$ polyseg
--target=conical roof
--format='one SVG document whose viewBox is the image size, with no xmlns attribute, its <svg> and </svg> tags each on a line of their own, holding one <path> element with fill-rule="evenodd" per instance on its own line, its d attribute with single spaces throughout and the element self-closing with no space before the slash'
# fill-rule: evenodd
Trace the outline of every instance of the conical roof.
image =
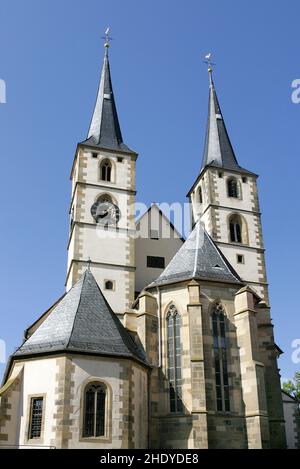
<svg viewBox="0 0 300 469">
<path fill-rule="evenodd" d="M 57 304 L 49 315 L 17 351 L 13 356 L 39 354 L 58 351 L 79 352 L 104 355 L 134 358 L 147 364 L 145 354 L 142 348 L 137 345 L 110 307 L 91 272 L 87 270 L 81 278 L 63 298 Z"/>
<path fill-rule="evenodd" d="M 218 281 L 223 281 L 233 283 L 241 283 L 241 279 L 211 238 L 199 220 L 183 245 L 176 254 L 162 273 L 149 287 L 181 281 L 195 278 Z"/>
<path fill-rule="evenodd" d="M 239 166 L 238 162 L 236 157 L 228 134 L 223 116 L 219 103 L 214 83 L 212 77 L 212 71 L 210 67 L 209 72 L 210 84 L 208 114 L 207 125 L 204 152 L 201 168 L 201 172 L 206 166 L 210 165 L 220 167 L 229 170 L 247 172 L 249 171 Z"/>
<path fill-rule="evenodd" d="M 108 54 L 108 48 L 106 47 L 100 82 L 93 114 L 88 133 L 87 139 L 80 143 L 87 145 L 107 149 L 133 153 L 123 141 L 119 120 L 114 97 L 110 69 Z"/>
</svg>

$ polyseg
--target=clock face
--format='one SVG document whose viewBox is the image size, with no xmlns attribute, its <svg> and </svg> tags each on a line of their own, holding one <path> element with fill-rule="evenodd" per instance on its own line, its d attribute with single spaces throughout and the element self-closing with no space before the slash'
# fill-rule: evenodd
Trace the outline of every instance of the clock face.
<svg viewBox="0 0 300 469">
<path fill-rule="evenodd" d="M 99 224 L 105 226 L 111 225 L 115 225 L 119 220 L 121 215 L 119 207 L 111 202 L 107 201 L 96 201 L 91 208 L 91 213 L 95 221 Z"/>
</svg>

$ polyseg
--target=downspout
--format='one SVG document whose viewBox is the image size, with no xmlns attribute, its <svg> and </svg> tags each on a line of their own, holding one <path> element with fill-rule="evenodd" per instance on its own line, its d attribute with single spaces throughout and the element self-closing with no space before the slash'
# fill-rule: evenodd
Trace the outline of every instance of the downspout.
<svg viewBox="0 0 300 469">
<path fill-rule="evenodd" d="M 147 441 L 148 445 L 147 449 L 151 449 L 151 422 L 152 418 L 151 411 L 151 371 L 153 370 L 148 369 L 147 374 L 147 383 L 148 403 L 148 422 Z"/>
<path fill-rule="evenodd" d="M 161 293 L 158 286 L 155 288 L 157 289 L 158 301 L 158 356 L 159 354 L 158 361 L 158 367 L 159 369 L 162 365 L 162 341 L 161 322 Z"/>
</svg>

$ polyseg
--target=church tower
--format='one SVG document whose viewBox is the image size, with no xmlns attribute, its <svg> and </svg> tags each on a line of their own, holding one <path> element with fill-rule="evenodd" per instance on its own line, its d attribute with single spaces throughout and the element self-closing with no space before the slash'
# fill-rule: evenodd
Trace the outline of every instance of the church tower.
<svg viewBox="0 0 300 469">
<path fill-rule="evenodd" d="M 86 140 L 78 144 L 71 173 L 72 191 L 70 210 L 70 232 L 68 246 L 68 264 L 66 285 L 68 290 L 76 283 L 85 270 L 88 264 L 98 284 L 112 308 L 117 314 L 124 313 L 134 299 L 134 273 L 135 269 L 134 250 L 134 238 L 135 166 L 137 157 L 137 153 L 128 148 L 123 141 L 113 92 L 108 54 L 109 44 L 109 38 L 106 34 L 104 62 L 95 107 Z"/>
<path fill-rule="evenodd" d="M 203 159 L 200 172 L 188 194 L 190 201 L 193 226 L 199 219 L 218 247 L 239 275 L 242 281 L 250 287 L 260 300 L 257 306 L 256 321 L 257 321 L 260 363 L 264 369 L 268 409 L 271 447 L 282 447 L 284 443 L 283 429 L 284 423 L 280 390 L 280 376 L 277 364 L 277 359 L 281 351 L 274 342 L 273 327 L 270 315 L 270 310 L 261 219 L 257 187 L 257 175 L 239 165 L 229 138 L 217 96 L 212 76 L 212 68 L 209 62 L 209 102 L 207 127 Z"/>
<path fill-rule="evenodd" d="M 256 291 L 267 303 L 269 302 L 261 221 L 257 189 L 257 175 L 243 168 L 239 165 L 229 138 L 217 96 L 212 76 L 212 68 L 208 67 L 210 85 L 207 129 L 203 159 L 200 173 L 188 194 L 192 208 L 192 218 L 193 224 L 200 218 L 208 232 L 242 279 Z"/>
</svg>

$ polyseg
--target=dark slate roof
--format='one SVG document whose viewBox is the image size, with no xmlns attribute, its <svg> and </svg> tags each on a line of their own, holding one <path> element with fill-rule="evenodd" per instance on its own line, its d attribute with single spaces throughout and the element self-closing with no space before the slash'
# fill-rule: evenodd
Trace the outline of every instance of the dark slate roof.
<svg viewBox="0 0 300 469">
<path fill-rule="evenodd" d="M 210 80 L 209 107 L 208 108 L 208 117 L 206 134 L 204 152 L 201 171 L 207 166 L 211 165 L 212 166 L 221 167 L 228 170 L 250 172 L 239 166 L 232 146 L 228 135 L 223 117 L 212 78 L 211 71 L 209 72 Z"/>
<path fill-rule="evenodd" d="M 150 284 L 149 287 L 181 281 L 195 278 L 212 280 L 221 282 L 224 281 L 234 283 L 241 283 L 241 279 L 218 248 L 199 221 L 198 221 L 193 230 L 185 242 L 156 281 Z"/>
<path fill-rule="evenodd" d="M 63 298 L 58 303 L 50 314 L 35 331 L 22 345 L 15 353 L 14 356 L 38 354 L 60 351 L 77 352 L 133 358 L 147 364 L 145 354 L 142 348 L 138 346 L 112 310 L 103 295 L 92 273 L 87 270 L 81 278 Z"/>
<path fill-rule="evenodd" d="M 118 118 L 115 102 L 111 78 L 108 54 L 108 49 L 106 48 L 100 83 L 95 106 L 88 134 L 87 139 L 80 143 L 86 145 L 113 150 L 132 153 L 128 146 L 124 144 Z"/>
</svg>

